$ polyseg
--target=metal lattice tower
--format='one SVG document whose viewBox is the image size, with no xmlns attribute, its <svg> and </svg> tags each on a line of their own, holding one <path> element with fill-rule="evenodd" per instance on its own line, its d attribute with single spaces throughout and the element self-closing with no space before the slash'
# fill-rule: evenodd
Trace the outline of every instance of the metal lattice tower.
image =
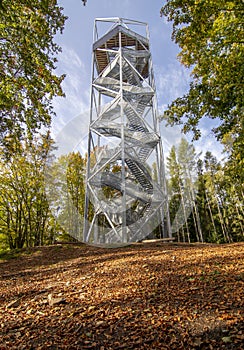
<svg viewBox="0 0 244 350">
<path fill-rule="evenodd" d="M 88 150 L 86 184 L 85 221 L 83 238 L 84 242 L 97 244 L 102 243 L 126 243 L 140 240 L 146 237 L 157 227 L 161 227 L 163 237 L 171 237 L 169 221 L 162 151 L 158 122 L 156 94 L 149 43 L 149 36 L 148 27 L 146 23 L 120 18 L 95 19 L 94 32 L 92 84 L 91 95 L 90 122 L 88 141 Z M 111 28 L 101 36 L 99 34 L 98 27 L 107 25 Z M 132 30 L 136 26 L 137 32 Z"/>
</svg>

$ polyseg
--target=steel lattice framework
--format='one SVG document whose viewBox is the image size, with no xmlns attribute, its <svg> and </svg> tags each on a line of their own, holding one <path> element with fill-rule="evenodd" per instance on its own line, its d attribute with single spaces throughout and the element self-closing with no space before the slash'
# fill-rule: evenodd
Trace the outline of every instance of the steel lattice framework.
<svg viewBox="0 0 244 350">
<path fill-rule="evenodd" d="M 156 94 L 149 43 L 149 36 L 148 27 L 146 23 L 120 18 L 95 19 L 94 32 L 93 63 L 90 117 L 86 182 L 85 220 L 83 241 L 90 243 L 126 243 L 143 239 L 157 227 L 161 227 L 163 237 L 171 237 L 168 210 L 165 182 L 163 156 L 158 123 Z M 98 30 L 100 26 L 109 25 L 109 30 L 100 36 Z M 136 26 L 137 32 L 132 29 Z"/>
</svg>

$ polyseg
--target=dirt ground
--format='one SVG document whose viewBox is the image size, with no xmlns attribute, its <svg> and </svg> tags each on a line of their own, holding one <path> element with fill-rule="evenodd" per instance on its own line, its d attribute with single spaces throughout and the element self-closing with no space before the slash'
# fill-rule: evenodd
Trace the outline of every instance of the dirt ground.
<svg viewBox="0 0 244 350">
<path fill-rule="evenodd" d="M 39 247 L 25 250 L 16 258 L 0 261 L 0 349 L 96 349 L 100 350 L 121 349 L 214 349 L 244 349 L 243 315 L 244 265 L 244 243 L 220 245 L 202 244 L 185 244 L 153 242 L 135 244 L 127 247 L 112 249 L 107 249 L 81 245 L 57 245 L 46 247 Z"/>
</svg>

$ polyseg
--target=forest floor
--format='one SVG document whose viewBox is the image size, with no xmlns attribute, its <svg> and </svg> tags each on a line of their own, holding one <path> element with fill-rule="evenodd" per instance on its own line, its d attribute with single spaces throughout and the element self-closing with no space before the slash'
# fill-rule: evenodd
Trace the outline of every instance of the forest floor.
<svg viewBox="0 0 244 350">
<path fill-rule="evenodd" d="M 185 244 L 153 242 L 135 244 L 127 247 L 112 249 L 107 249 L 81 245 L 57 245 L 23 250 L 18 257 L 0 262 L 0 349 L 96 349 L 100 350 L 119 349 L 178 349 L 244 349 L 243 311 L 244 301 L 244 243 L 219 245 L 205 244 Z"/>
</svg>

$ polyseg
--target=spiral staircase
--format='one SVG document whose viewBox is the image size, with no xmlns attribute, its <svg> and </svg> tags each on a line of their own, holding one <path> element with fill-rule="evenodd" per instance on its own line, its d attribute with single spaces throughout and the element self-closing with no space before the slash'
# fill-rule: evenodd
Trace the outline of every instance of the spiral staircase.
<svg viewBox="0 0 244 350">
<path fill-rule="evenodd" d="M 156 96 L 148 34 L 142 35 L 135 32 L 130 27 L 138 26 L 148 29 L 145 23 L 118 18 L 98 19 L 95 22 L 93 50 L 93 73 L 92 80 L 90 126 L 89 132 L 86 183 L 85 221 L 83 240 L 88 243 L 95 244 L 115 244 L 135 242 L 147 237 L 156 227 L 161 227 L 163 236 L 169 236 L 169 232 L 162 223 L 167 219 L 167 211 L 162 151 L 162 147 L 156 117 Z M 102 22 L 110 25 L 109 31 L 98 37 L 98 24 Z"/>
</svg>

